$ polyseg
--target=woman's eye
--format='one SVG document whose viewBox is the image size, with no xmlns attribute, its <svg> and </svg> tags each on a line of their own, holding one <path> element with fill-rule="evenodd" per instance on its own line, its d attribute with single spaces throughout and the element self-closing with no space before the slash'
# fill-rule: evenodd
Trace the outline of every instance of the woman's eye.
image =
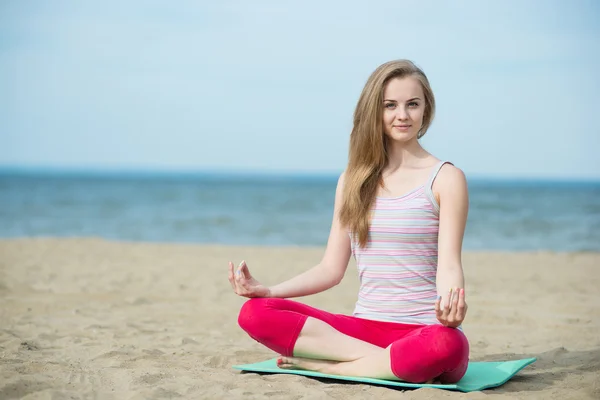
<svg viewBox="0 0 600 400">
<path fill-rule="evenodd" d="M 396 107 L 395 106 L 395 104 L 393 103 L 388 103 L 384 106 L 389 109 Z"/>
<path fill-rule="evenodd" d="M 419 104 L 416 102 L 410 102 L 408 105 L 413 108 L 418 107 Z"/>
</svg>

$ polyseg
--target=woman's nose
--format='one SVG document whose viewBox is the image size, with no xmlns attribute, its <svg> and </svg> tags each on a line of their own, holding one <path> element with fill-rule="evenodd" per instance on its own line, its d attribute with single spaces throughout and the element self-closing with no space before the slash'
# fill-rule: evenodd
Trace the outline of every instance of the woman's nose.
<svg viewBox="0 0 600 400">
<path fill-rule="evenodd" d="M 403 107 L 398 107 L 397 109 L 396 118 L 400 120 L 404 120 L 408 119 L 408 114 L 407 110 Z"/>
</svg>

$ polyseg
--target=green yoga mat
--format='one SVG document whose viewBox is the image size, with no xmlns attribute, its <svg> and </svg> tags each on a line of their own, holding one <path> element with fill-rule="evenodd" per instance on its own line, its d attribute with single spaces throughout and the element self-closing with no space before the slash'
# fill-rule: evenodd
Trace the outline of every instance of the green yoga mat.
<svg viewBox="0 0 600 400">
<path fill-rule="evenodd" d="M 418 388 L 425 387 L 455 390 L 466 392 L 476 391 L 499 386 L 503 384 L 528 365 L 536 361 L 536 358 L 530 358 L 510 361 L 490 362 L 470 362 L 465 376 L 456 384 L 417 384 L 388 380 L 332 375 L 310 371 L 300 370 L 288 370 L 278 368 L 276 364 L 276 357 L 269 360 L 253 364 L 237 365 L 232 367 L 241 371 L 270 373 L 291 374 L 348 381 L 366 383 L 380 385 L 413 388 Z"/>
</svg>

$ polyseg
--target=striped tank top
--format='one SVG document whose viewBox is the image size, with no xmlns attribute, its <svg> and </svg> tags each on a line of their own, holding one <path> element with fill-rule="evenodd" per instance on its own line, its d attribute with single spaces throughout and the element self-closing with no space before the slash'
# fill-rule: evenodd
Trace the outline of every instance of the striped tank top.
<svg viewBox="0 0 600 400">
<path fill-rule="evenodd" d="M 437 298 L 436 277 L 438 253 L 439 207 L 432 191 L 433 182 L 444 162 L 439 162 L 434 168 L 426 184 L 419 187 L 400 197 L 389 198 L 383 197 L 376 197 L 371 213 L 368 244 L 364 249 L 360 247 L 357 238 L 351 233 L 352 253 L 356 261 L 360 282 L 360 288 L 353 316 L 361 318 L 410 324 L 438 324 L 435 314 L 435 302 Z"/>
</svg>

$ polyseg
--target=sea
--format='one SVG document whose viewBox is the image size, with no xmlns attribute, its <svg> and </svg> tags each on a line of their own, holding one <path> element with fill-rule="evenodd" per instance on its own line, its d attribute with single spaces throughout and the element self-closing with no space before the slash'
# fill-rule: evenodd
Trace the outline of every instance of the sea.
<svg viewBox="0 0 600 400">
<path fill-rule="evenodd" d="M 110 240 L 268 246 L 326 246 L 332 216 L 336 176 L 234 174 L 149 174 L 8 172 L 0 174 L 0 238 L 63 237 L 102 237 Z M 600 251 L 600 182 L 469 179 L 470 206 L 463 249 L 477 251 Z"/>
</svg>

